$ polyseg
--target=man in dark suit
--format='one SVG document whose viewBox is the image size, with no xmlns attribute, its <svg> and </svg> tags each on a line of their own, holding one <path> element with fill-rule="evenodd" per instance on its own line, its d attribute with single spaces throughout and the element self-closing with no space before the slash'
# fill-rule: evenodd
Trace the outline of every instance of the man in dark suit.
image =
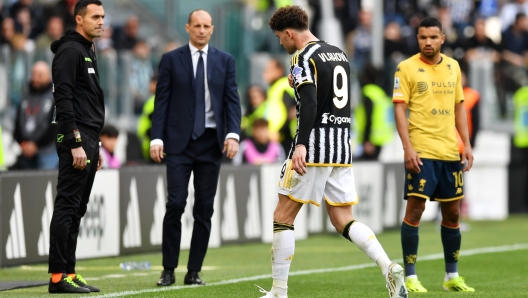
<svg viewBox="0 0 528 298">
<path fill-rule="evenodd" d="M 222 155 L 225 151 L 227 157 L 232 158 L 238 153 L 241 111 L 235 76 L 235 62 L 233 56 L 208 45 L 214 28 L 211 15 L 203 10 L 197 10 L 190 13 L 186 29 L 190 37 L 189 44 L 163 55 L 159 67 L 159 74 L 155 98 L 155 105 L 152 121 L 150 154 L 153 161 L 160 162 L 166 153 L 168 194 L 168 200 L 163 225 L 163 239 L 162 248 L 164 269 L 157 285 L 168 286 L 175 283 L 174 270 L 178 264 L 181 236 L 181 217 L 185 208 L 191 171 L 194 173 L 195 200 L 193 210 L 194 223 L 188 265 L 188 272 L 184 279 L 184 284 L 205 285 L 199 276 L 208 245 L 211 228 L 211 220 Z"/>
</svg>

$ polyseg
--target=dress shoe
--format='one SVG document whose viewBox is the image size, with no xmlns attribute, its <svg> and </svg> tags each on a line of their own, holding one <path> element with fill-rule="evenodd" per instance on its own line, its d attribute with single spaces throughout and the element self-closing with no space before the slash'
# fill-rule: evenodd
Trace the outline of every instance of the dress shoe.
<svg viewBox="0 0 528 298">
<path fill-rule="evenodd" d="M 198 272 L 191 271 L 187 271 L 189 272 L 185 275 L 184 282 L 185 285 L 205 285 L 205 282 L 201 280 L 198 274 Z"/>
<path fill-rule="evenodd" d="M 174 271 L 167 270 L 163 270 L 160 278 L 157 283 L 157 286 L 169 286 L 175 283 L 175 278 Z"/>
</svg>

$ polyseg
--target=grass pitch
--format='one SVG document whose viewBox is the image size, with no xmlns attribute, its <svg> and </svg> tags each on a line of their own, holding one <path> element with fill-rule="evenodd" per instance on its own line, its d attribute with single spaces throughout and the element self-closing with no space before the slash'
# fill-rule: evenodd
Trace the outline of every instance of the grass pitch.
<svg viewBox="0 0 528 298">
<path fill-rule="evenodd" d="M 182 251 L 175 286 L 166 288 L 155 287 L 162 269 L 160 253 L 78 261 L 77 269 L 90 283 L 101 288 L 102 292 L 84 296 L 97 297 L 257 297 L 262 296 L 255 284 L 269 290 L 271 283 L 270 244 L 243 244 L 208 250 L 202 277 L 209 285 L 202 287 L 183 286 L 183 278 L 189 251 Z M 421 294 L 410 293 L 409 297 L 528 297 L 528 216 L 511 216 L 507 221 L 466 222 L 472 228 L 467 232 L 463 232 L 461 257 L 459 263 L 460 274 L 465 277 L 468 284 L 476 289 L 476 293 L 449 293 L 442 290 L 444 267 L 439 227 L 434 223 L 423 223 L 420 227 L 420 243 L 417 270 L 420 279 L 429 292 Z M 289 280 L 289 297 L 388 297 L 384 279 L 379 270 L 357 247 L 336 234 L 313 236 L 306 240 L 297 242 Z M 49 280 L 46 264 L 0 269 L 0 280 Z M 391 258 L 401 263 L 401 251 L 399 230 L 383 232 L 378 238 Z M 46 286 L 0 292 L 0 297 L 49 297 Z M 154 267 L 149 271 L 121 271 L 119 264 L 125 261 L 150 261 Z M 73 295 L 60 295 L 66 297 Z"/>
</svg>

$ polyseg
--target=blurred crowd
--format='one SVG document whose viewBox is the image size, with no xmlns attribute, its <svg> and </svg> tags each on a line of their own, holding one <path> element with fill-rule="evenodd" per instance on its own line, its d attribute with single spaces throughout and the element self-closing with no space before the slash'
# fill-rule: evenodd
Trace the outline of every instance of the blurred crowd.
<svg viewBox="0 0 528 298">
<path fill-rule="evenodd" d="M 375 123 L 374 106 L 382 104 L 384 111 L 390 111 L 394 70 L 399 62 L 418 52 L 416 34 L 419 21 L 426 16 L 434 16 L 441 20 L 446 39 L 441 52 L 456 59 L 465 73 L 471 76 L 471 63 L 487 61 L 493 65 L 492 72 L 501 117 L 509 117 L 507 108 L 517 90 L 528 84 L 528 0 L 384 0 L 383 67 L 375 67 L 370 63 L 375 43 L 372 32 L 373 18 L 371 0 L 333 0 L 334 12 L 341 26 L 346 51 L 351 65 L 353 82 L 361 88 L 354 113 L 354 139 L 358 143 L 357 158 L 376 159 L 382 146 L 391 140 L 388 132 L 394 132 L 393 119 L 384 118 L 385 126 Z M 76 0 L 61 0 L 42 5 L 33 0 L 0 0 L 0 68 L 7 68 L 8 77 L 0 80 L 0 90 L 8 90 L 6 99 L 0 98 L 0 114 L 13 120 L 12 127 L 3 122 L 4 130 L 9 129 L 20 146 L 20 155 L 13 168 L 56 168 L 51 126 L 53 110 L 50 69 L 53 56 L 50 50 L 51 43 L 60 38 L 66 29 L 75 29 L 73 10 Z M 109 160 L 108 167 L 148 162 L 150 118 L 153 108 L 157 68 L 162 53 L 173 49 L 184 42 L 153 43 L 138 34 L 142 25 L 139 18 L 131 15 L 121 24 L 113 24 L 110 16 L 106 17 L 103 36 L 95 41 L 105 97 L 119 97 L 123 100 L 108 104 L 112 111 L 129 109 L 138 120 L 137 130 L 127 136 L 126 160 L 112 161 L 114 148 L 107 149 Z M 271 58 L 265 64 L 258 84 L 252 84 L 245 90 L 240 90 L 243 111 L 241 153 L 233 162 L 256 164 L 281 162 L 287 154 L 296 130 L 295 104 L 293 90 L 289 88 L 286 75 L 289 71 L 285 53 L 271 33 L 256 45 L 255 52 L 266 51 Z M 264 16 L 277 7 L 297 3 L 293 0 L 243 0 L 248 8 Z M 304 0 L 311 17 L 311 29 L 317 36 L 321 19 L 320 0 Z M 109 139 L 118 139 L 117 128 L 109 126 L 105 131 Z M 388 136 L 374 140 L 370 137 L 376 129 L 382 131 Z M 127 87 L 115 91 L 115 85 Z M 263 31 L 269 30 L 264 23 Z"/>
</svg>

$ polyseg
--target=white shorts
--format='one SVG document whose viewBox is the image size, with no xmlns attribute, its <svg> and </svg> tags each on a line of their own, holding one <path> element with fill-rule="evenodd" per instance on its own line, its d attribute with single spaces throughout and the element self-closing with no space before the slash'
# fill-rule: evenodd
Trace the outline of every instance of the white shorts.
<svg viewBox="0 0 528 298">
<path fill-rule="evenodd" d="M 305 204 L 310 203 L 319 207 L 323 198 L 329 205 L 336 206 L 340 206 L 353 205 L 357 204 L 359 199 L 356 192 L 353 171 L 351 166 L 308 166 L 304 175 L 300 175 L 292 169 L 292 161 L 289 159 L 284 162 L 281 172 L 278 193 L 286 196 L 295 201 Z"/>
</svg>

